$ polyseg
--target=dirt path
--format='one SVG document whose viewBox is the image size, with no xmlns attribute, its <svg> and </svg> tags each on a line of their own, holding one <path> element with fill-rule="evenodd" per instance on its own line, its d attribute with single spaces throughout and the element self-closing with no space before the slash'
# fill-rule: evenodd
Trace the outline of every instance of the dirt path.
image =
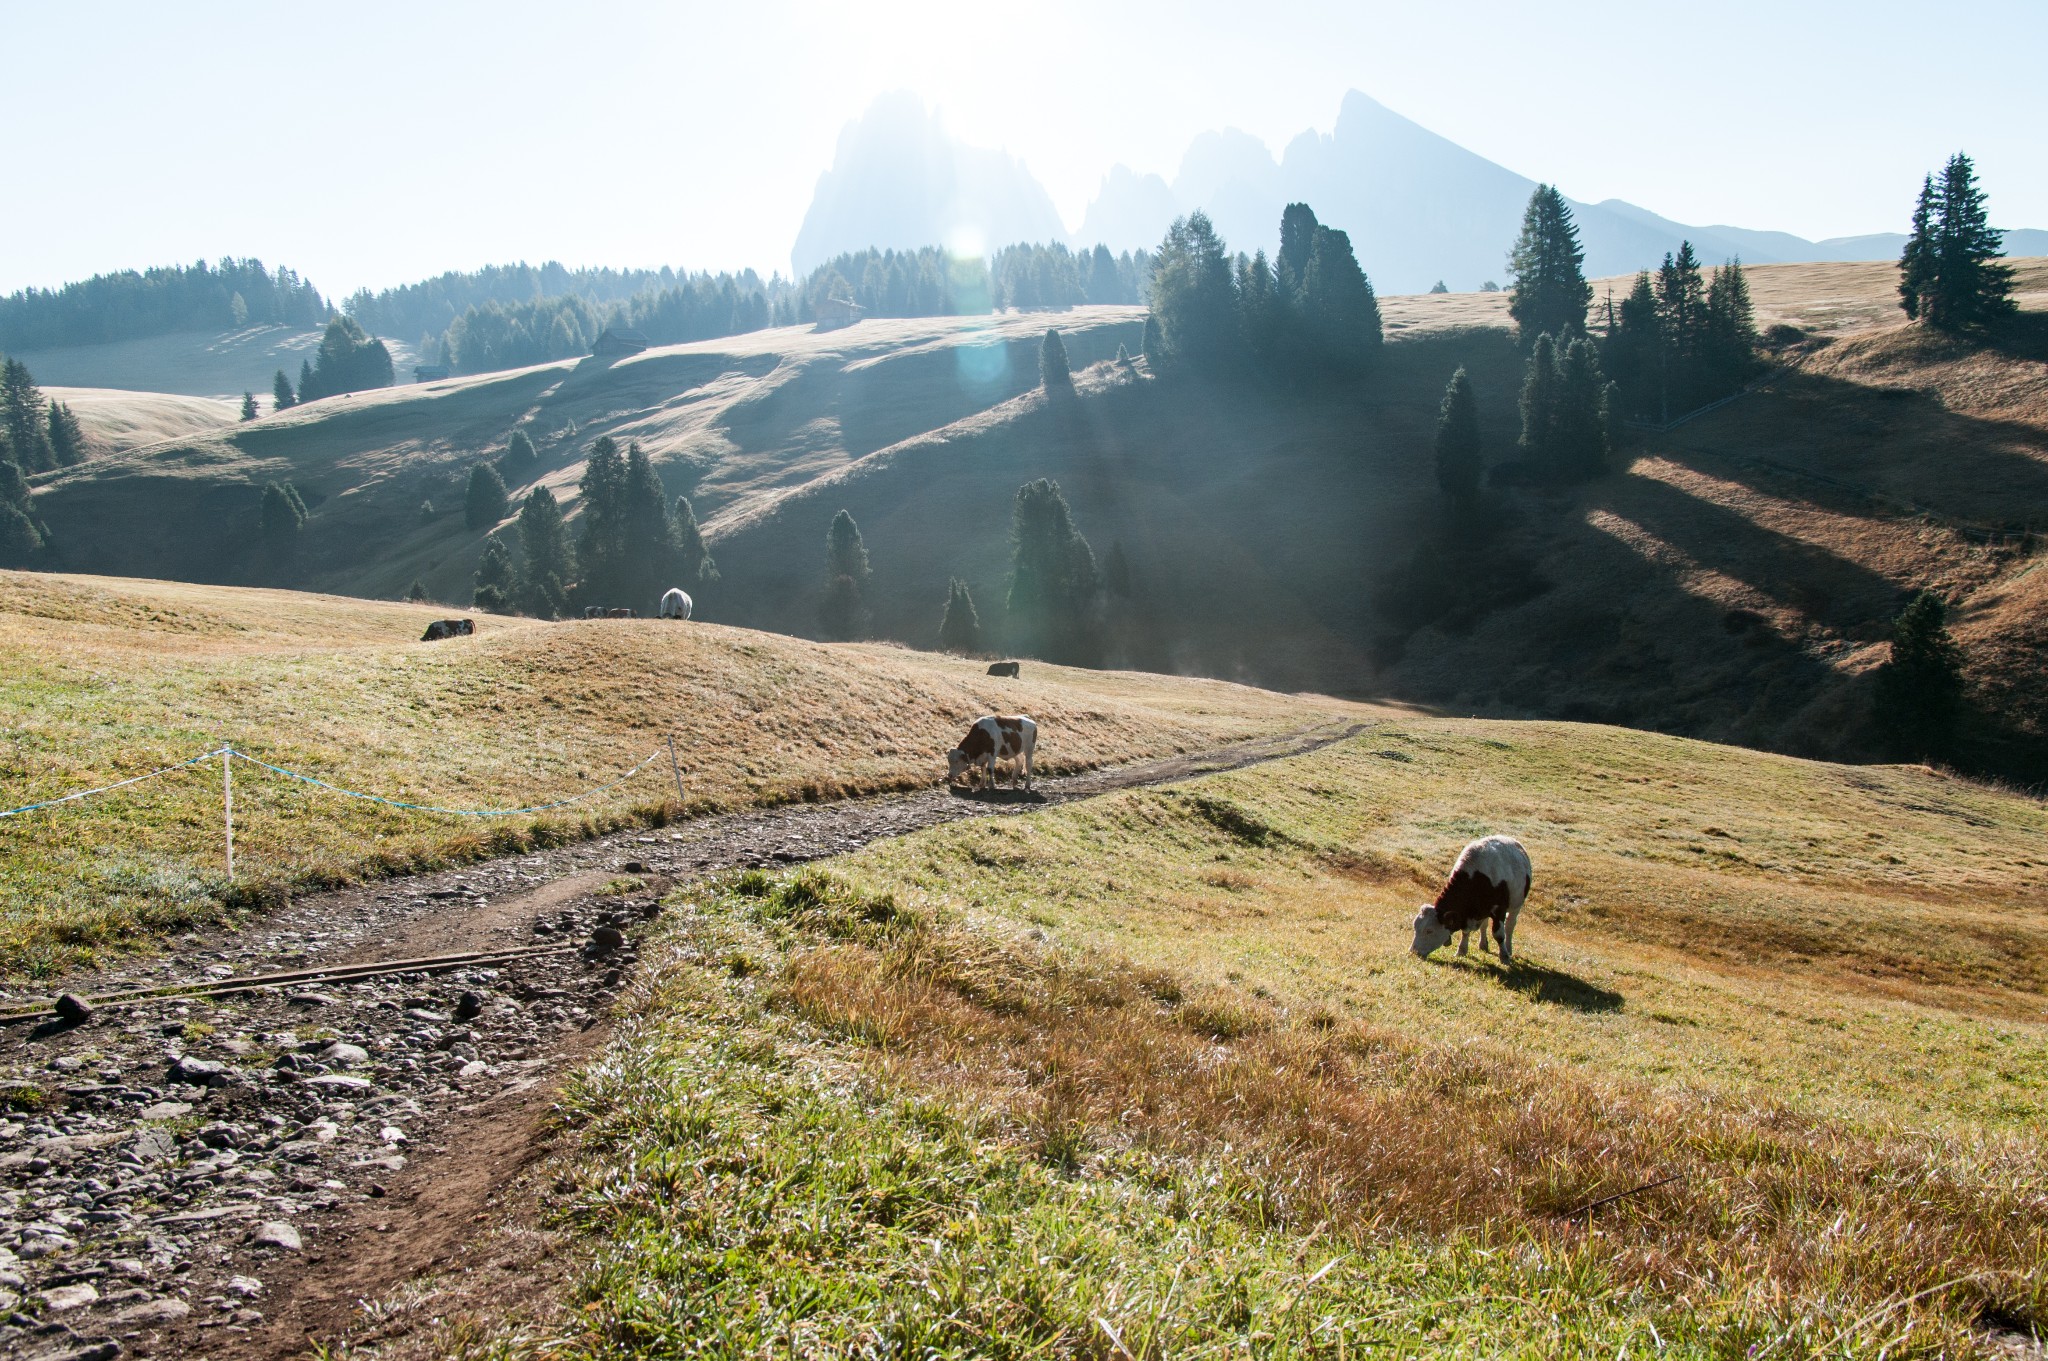
<svg viewBox="0 0 2048 1361">
<path fill-rule="evenodd" d="M 14 1112 L 0 1121 L 0 1246 L 1 1353 L 70 1355 L 118 1341 L 129 1355 L 283 1356 L 381 1326 L 363 1307 L 423 1272 L 450 1268 L 502 1210 L 498 1196 L 546 1147 L 545 1121 L 561 1077 L 603 1044 L 609 1000 L 633 962 L 631 941 L 615 951 L 563 953 L 496 967 L 103 1011 L 81 1027 L 19 1026 L 0 1034 L 0 1092 Z M 793 864 L 843 854 L 875 841 L 970 817 L 1011 816 L 1127 788 L 1158 785 L 1316 751 L 1371 726 L 1347 721 L 1239 744 L 974 795 L 941 788 L 882 798 L 751 811 L 297 899 L 237 934 L 181 938 L 166 957 L 89 981 L 93 992 L 201 977 L 444 954 L 557 940 L 581 945 L 605 924 L 629 932 L 673 885 L 729 869 Z"/>
</svg>

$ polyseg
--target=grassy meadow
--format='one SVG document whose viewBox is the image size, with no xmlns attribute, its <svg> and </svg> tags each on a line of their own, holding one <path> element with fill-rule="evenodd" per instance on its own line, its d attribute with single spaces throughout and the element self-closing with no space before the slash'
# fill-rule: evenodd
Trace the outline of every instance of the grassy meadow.
<svg viewBox="0 0 2048 1361">
<path fill-rule="evenodd" d="M 980 663 L 878 646 L 827 645 L 740 630 L 646 620 L 551 624 L 483 616 L 477 636 L 422 645 L 420 632 L 446 609 L 171 583 L 0 573 L 0 807 L 12 807 L 118 781 L 228 743 L 252 755 L 353 789 L 444 807 L 513 808 L 559 799 L 614 779 L 674 737 L 686 784 L 680 804 L 665 759 L 619 790 L 557 813 L 489 821 L 403 811 L 338 797 L 242 766 L 236 773 L 236 880 L 224 876 L 217 762 L 77 803 L 0 821 L 0 970 L 44 974 L 288 887 L 458 861 L 628 825 L 729 808 L 928 786 L 943 777 L 942 754 L 968 720 L 993 708 L 1026 709 L 1047 725 L 1041 768 L 1055 773 L 1299 728 L 1355 707 L 1203 681 L 1028 666 L 1022 681 L 993 681 Z"/>
<path fill-rule="evenodd" d="M 954 823 L 790 875 L 749 874 L 678 896 L 610 1050 L 576 1081 L 545 1203 L 584 1264 L 565 1296 L 487 1323 L 464 1313 L 453 1281 L 441 1344 L 462 1355 L 739 1355 L 864 1350 L 943 1356 L 1394 1355 L 1993 1356 L 2048 1317 L 2048 916 L 2041 886 L 2048 817 L 2041 804 L 1916 768 L 1834 766 L 1595 726 L 1401 718 L 1322 753 L 992 823 Z M 1408 921 L 1468 836 L 1504 828 L 1524 837 L 1537 868 L 1512 970 L 1488 956 L 1411 958 Z"/>
</svg>

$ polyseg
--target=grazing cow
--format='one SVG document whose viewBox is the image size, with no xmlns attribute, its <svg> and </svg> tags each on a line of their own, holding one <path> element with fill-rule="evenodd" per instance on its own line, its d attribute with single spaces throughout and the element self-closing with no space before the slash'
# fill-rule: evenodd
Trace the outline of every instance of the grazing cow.
<svg viewBox="0 0 2048 1361">
<path fill-rule="evenodd" d="M 678 588 L 672 588 L 663 595 L 660 604 L 660 618 L 688 621 L 693 613 L 693 600 L 687 593 Z"/>
<path fill-rule="evenodd" d="M 994 677 L 1006 677 L 1015 678 L 1020 675 L 1020 663 L 1014 660 L 992 663 L 987 669 L 987 675 Z"/>
<path fill-rule="evenodd" d="M 1524 847 L 1515 838 L 1495 835 L 1468 843 L 1457 858 L 1451 876 L 1433 903 L 1423 906 L 1414 919 L 1412 952 L 1421 958 L 1448 943 L 1454 933 L 1461 933 L 1458 955 L 1466 956 L 1472 929 L 1479 927 L 1482 952 L 1486 950 L 1489 925 L 1503 964 L 1512 963 L 1512 941 L 1517 920 L 1532 883 L 1531 861 Z"/>
<path fill-rule="evenodd" d="M 606 618 L 619 619 L 628 619 L 636 617 L 631 607 L 609 609 L 606 613 Z"/>
<path fill-rule="evenodd" d="M 466 636 L 474 633 L 473 621 L 466 619 L 440 620 L 430 623 L 420 641 L 434 641 L 459 636 Z"/>
<path fill-rule="evenodd" d="M 601 619 L 606 617 L 607 612 L 605 607 L 593 605 L 586 607 L 583 613 L 583 618 L 587 620 Z"/>
<path fill-rule="evenodd" d="M 1018 760 L 1024 789 L 1031 789 L 1037 725 L 1030 717 L 1017 716 L 985 716 L 975 721 L 959 745 L 948 753 L 948 784 L 962 783 L 974 767 L 984 768 L 990 789 L 995 787 L 997 762 L 1001 760 Z"/>
</svg>

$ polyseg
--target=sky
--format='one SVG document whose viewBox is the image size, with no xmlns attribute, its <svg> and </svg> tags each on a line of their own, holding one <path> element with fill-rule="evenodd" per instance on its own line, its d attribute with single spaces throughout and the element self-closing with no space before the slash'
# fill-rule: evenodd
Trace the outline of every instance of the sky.
<svg viewBox="0 0 2048 1361">
<path fill-rule="evenodd" d="M 1812 238 L 1903 230 L 1921 177 L 1959 148 L 1973 155 L 1997 226 L 2048 228 L 2048 92 L 2037 65 L 2048 44 L 2048 0 L 1981 0 L 1961 12 L 1982 43 L 1930 31 L 1925 0 L 1727 0 L 1715 6 L 1588 0 L 1566 5 L 1291 0 L 989 4 L 934 0 L 837 4 L 768 0 L 718 6 L 645 2 L 250 4 L 0 0 L 0 43 L 13 53 L 0 88 L 0 120 L 15 133 L 9 205 L 0 214 L 0 293 L 128 268 L 236 254 L 294 267 L 332 297 L 506 261 L 788 272 L 790 246 L 842 128 L 882 93 L 906 88 L 928 100 L 962 141 L 1010 150 L 1044 183 L 1072 229 L 1113 163 L 1171 178 L 1190 139 L 1208 128 L 1241 127 L 1279 151 L 1303 129 L 1330 130 L 1345 90 L 1355 88 L 1464 147 L 1587 202 L 1618 196 L 1678 221 L 1791 231 Z"/>
</svg>

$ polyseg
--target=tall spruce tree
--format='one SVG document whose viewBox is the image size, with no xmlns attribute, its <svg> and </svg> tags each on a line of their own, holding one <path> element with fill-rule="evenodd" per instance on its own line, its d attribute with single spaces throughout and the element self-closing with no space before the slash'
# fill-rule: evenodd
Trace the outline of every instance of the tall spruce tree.
<svg viewBox="0 0 2048 1361">
<path fill-rule="evenodd" d="M 259 414 L 257 403 L 252 392 L 246 391 L 240 410 L 240 421 L 249 422 L 256 420 Z"/>
<path fill-rule="evenodd" d="M 625 509 L 626 461 L 615 440 L 607 435 L 593 442 L 579 486 L 583 506 L 575 556 L 581 574 L 578 586 L 580 603 L 608 607 L 619 605 L 627 595 L 627 542 Z"/>
<path fill-rule="evenodd" d="M 965 655 L 978 652 L 982 646 L 979 620 L 967 583 L 952 577 L 949 581 L 948 594 L 939 631 L 939 641 L 942 651 Z"/>
<path fill-rule="evenodd" d="M 842 508 L 835 515 L 828 528 L 826 544 L 826 595 L 820 610 L 821 624 L 828 637 L 841 640 L 855 639 L 864 631 L 866 616 L 865 594 L 870 575 L 868 555 L 858 527 L 849 512 Z"/>
<path fill-rule="evenodd" d="M 1606 337 L 1603 367 L 1620 388 L 1621 398 L 1616 410 L 1639 418 L 1665 421 L 1669 416 L 1665 385 L 1667 362 L 1655 290 L 1648 271 L 1639 272 Z"/>
<path fill-rule="evenodd" d="M 1709 400 L 1739 390 L 1755 369 L 1758 339 L 1746 276 L 1738 257 L 1715 270 L 1706 292 L 1701 384 Z"/>
<path fill-rule="evenodd" d="M 270 481 L 262 489 L 259 504 L 259 532 L 266 547 L 272 555 L 280 558 L 289 555 L 296 543 L 307 517 L 305 506 L 292 484 Z"/>
<path fill-rule="evenodd" d="M 350 316 L 335 316 L 327 326 L 311 366 L 303 369 L 298 395 L 300 401 L 391 386 L 395 378 L 391 355 L 383 342 L 368 335 Z"/>
<path fill-rule="evenodd" d="M 1925 186 L 1914 216 L 1913 230 L 1901 260 L 1901 293 L 1911 284 L 1917 296 L 1907 301 L 1906 310 L 1940 331 L 1956 334 L 1982 329 L 2012 314 L 2017 308 L 2011 296 L 2013 270 L 2000 262 L 2003 252 L 2003 235 L 1990 225 L 1984 195 L 1976 182 L 1974 167 L 1968 156 L 1958 152 L 1947 162 L 1930 204 Z"/>
<path fill-rule="evenodd" d="M 1518 443 L 1526 459 L 1538 469 L 1551 467 L 1551 434 L 1555 415 L 1556 349 L 1551 336 L 1546 333 L 1538 336 L 1530 353 L 1519 403 L 1521 431 Z"/>
<path fill-rule="evenodd" d="M 1962 708 L 1963 676 L 1962 652 L 1946 628 L 1947 605 L 1934 592 L 1922 590 L 1894 620 L 1889 659 L 1877 670 L 1877 715 L 1890 740 L 1907 754 L 1924 757 L 1942 754 L 1949 743 Z"/>
<path fill-rule="evenodd" d="M 50 445 L 45 409 L 45 400 L 25 364 L 16 359 L 0 357 L 0 434 L 12 459 L 24 473 L 44 472 L 56 465 L 55 454 Z"/>
<path fill-rule="evenodd" d="M 31 492 L 18 465 L 0 449 L 0 566 L 19 567 L 29 565 L 46 543 L 46 529 L 35 516 Z"/>
<path fill-rule="evenodd" d="M 1285 322 L 1285 305 L 1264 252 L 1260 250 L 1249 260 L 1242 262 L 1237 269 L 1236 289 L 1241 345 L 1253 364 L 1261 369 L 1271 369 L 1278 357 L 1278 348 Z"/>
<path fill-rule="evenodd" d="M 1476 402 L 1466 369 L 1461 366 L 1452 376 L 1442 399 L 1435 441 L 1435 471 L 1442 492 L 1454 505 L 1462 507 L 1470 504 L 1477 498 L 1483 472 L 1483 460 Z"/>
<path fill-rule="evenodd" d="M 71 466 L 83 461 L 87 455 L 86 440 L 81 426 L 71 408 L 66 404 L 51 400 L 47 409 L 47 433 L 53 464 L 60 467 Z"/>
<path fill-rule="evenodd" d="M 1938 197 L 1931 174 L 1925 176 L 1910 222 L 1908 238 L 1901 257 L 1899 289 L 1902 307 L 1910 319 L 1919 319 L 1923 295 L 1931 291 L 1937 276 L 1936 215 Z"/>
<path fill-rule="evenodd" d="M 650 613 L 661 592 L 667 589 L 674 562 L 668 497 L 650 458 L 636 441 L 628 446 L 624 492 L 625 538 L 625 569 L 629 603 Z"/>
<path fill-rule="evenodd" d="M 1330 373 L 1352 373 L 1365 366 L 1383 341 L 1382 319 L 1373 288 L 1357 261 L 1347 233 L 1319 225 L 1315 232 L 1300 296 L 1299 315 L 1303 337 L 1315 367 Z"/>
<path fill-rule="evenodd" d="M 1606 407 L 1607 383 L 1599 364 L 1598 353 L 1591 339 L 1581 334 L 1556 353 L 1557 374 L 1553 391 L 1550 430 L 1546 452 L 1552 478 L 1567 482 L 1599 475 L 1607 467 L 1609 419 Z"/>
<path fill-rule="evenodd" d="M 517 576 L 512 557 L 500 533 L 494 532 L 487 537 L 473 577 L 473 608 L 494 613 L 512 613 L 518 587 Z"/>
<path fill-rule="evenodd" d="M 1511 277 L 1509 310 L 1526 344 L 1536 337 L 1547 333 L 1558 343 L 1582 332 L 1593 292 L 1583 273 L 1584 255 L 1572 214 L 1562 194 L 1549 185 L 1538 185 L 1527 204 L 1521 232 L 1508 257 Z"/>
<path fill-rule="evenodd" d="M 495 467 L 487 463 L 478 463 L 470 469 L 465 494 L 465 524 L 468 529 L 475 530 L 494 525 L 504 518 L 509 508 L 509 498 L 506 486 Z"/>
<path fill-rule="evenodd" d="M 1056 482 L 1042 478 L 1020 487 L 1015 499 L 1012 529 L 1012 578 L 1006 605 L 1012 643 L 1021 651 L 1050 660 L 1092 664 L 1099 651 L 1096 622 L 1101 581 L 1092 549 L 1073 523 L 1071 511 Z"/>
<path fill-rule="evenodd" d="M 1280 248 L 1275 260 L 1276 285 L 1283 300 L 1291 304 L 1298 303 L 1304 285 L 1316 235 L 1321 226 L 1312 209 L 1305 202 L 1289 203 L 1284 209 L 1280 226 Z"/>
<path fill-rule="evenodd" d="M 297 398 L 290 380 L 282 368 L 276 371 L 273 382 L 273 411 L 287 410 L 297 404 Z"/>
<path fill-rule="evenodd" d="M 520 548 L 520 565 L 511 599 L 521 612 L 544 619 L 561 617 L 568 610 L 569 586 L 575 575 L 573 548 L 558 501 L 547 487 L 536 487 L 523 499 L 517 520 Z"/>
<path fill-rule="evenodd" d="M 703 586 L 719 579 L 719 571 L 704 539 L 692 505 L 686 496 L 678 495 L 673 501 L 670 514 L 670 539 L 672 554 L 670 577 L 674 583 L 687 589 Z"/>
<path fill-rule="evenodd" d="M 1708 340 L 1706 285 L 1697 257 L 1689 241 L 1683 241 L 1676 255 L 1668 253 L 1656 276 L 1659 333 L 1664 344 L 1665 390 L 1674 415 L 1711 400 L 1712 386 L 1706 376 L 1711 345 Z"/>
<path fill-rule="evenodd" d="M 507 479 L 515 483 L 525 481 L 537 468 L 539 460 L 536 448 L 529 434 L 524 429 L 513 431 L 509 438 L 506 451 L 501 461 Z"/>
<path fill-rule="evenodd" d="M 1152 316 L 1158 327 L 1157 347 L 1148 339 L 1146 354 L 1157 372 L 1212 372 L 1226 365 L 1239 352 L 1234 278 L 1225 247 L 1206 214 L 1197 211 L 1172 223 L 1155 259 L 1152 286 Z"/>
<path fill-rule="evenodd" d="M 1058 328 L 1048 328 L 1042 342 L 1040 352 L 1041 385 L 1049 395 L 1073 392 L 1073 381 L 1063 340 Z"/>
</svg>

